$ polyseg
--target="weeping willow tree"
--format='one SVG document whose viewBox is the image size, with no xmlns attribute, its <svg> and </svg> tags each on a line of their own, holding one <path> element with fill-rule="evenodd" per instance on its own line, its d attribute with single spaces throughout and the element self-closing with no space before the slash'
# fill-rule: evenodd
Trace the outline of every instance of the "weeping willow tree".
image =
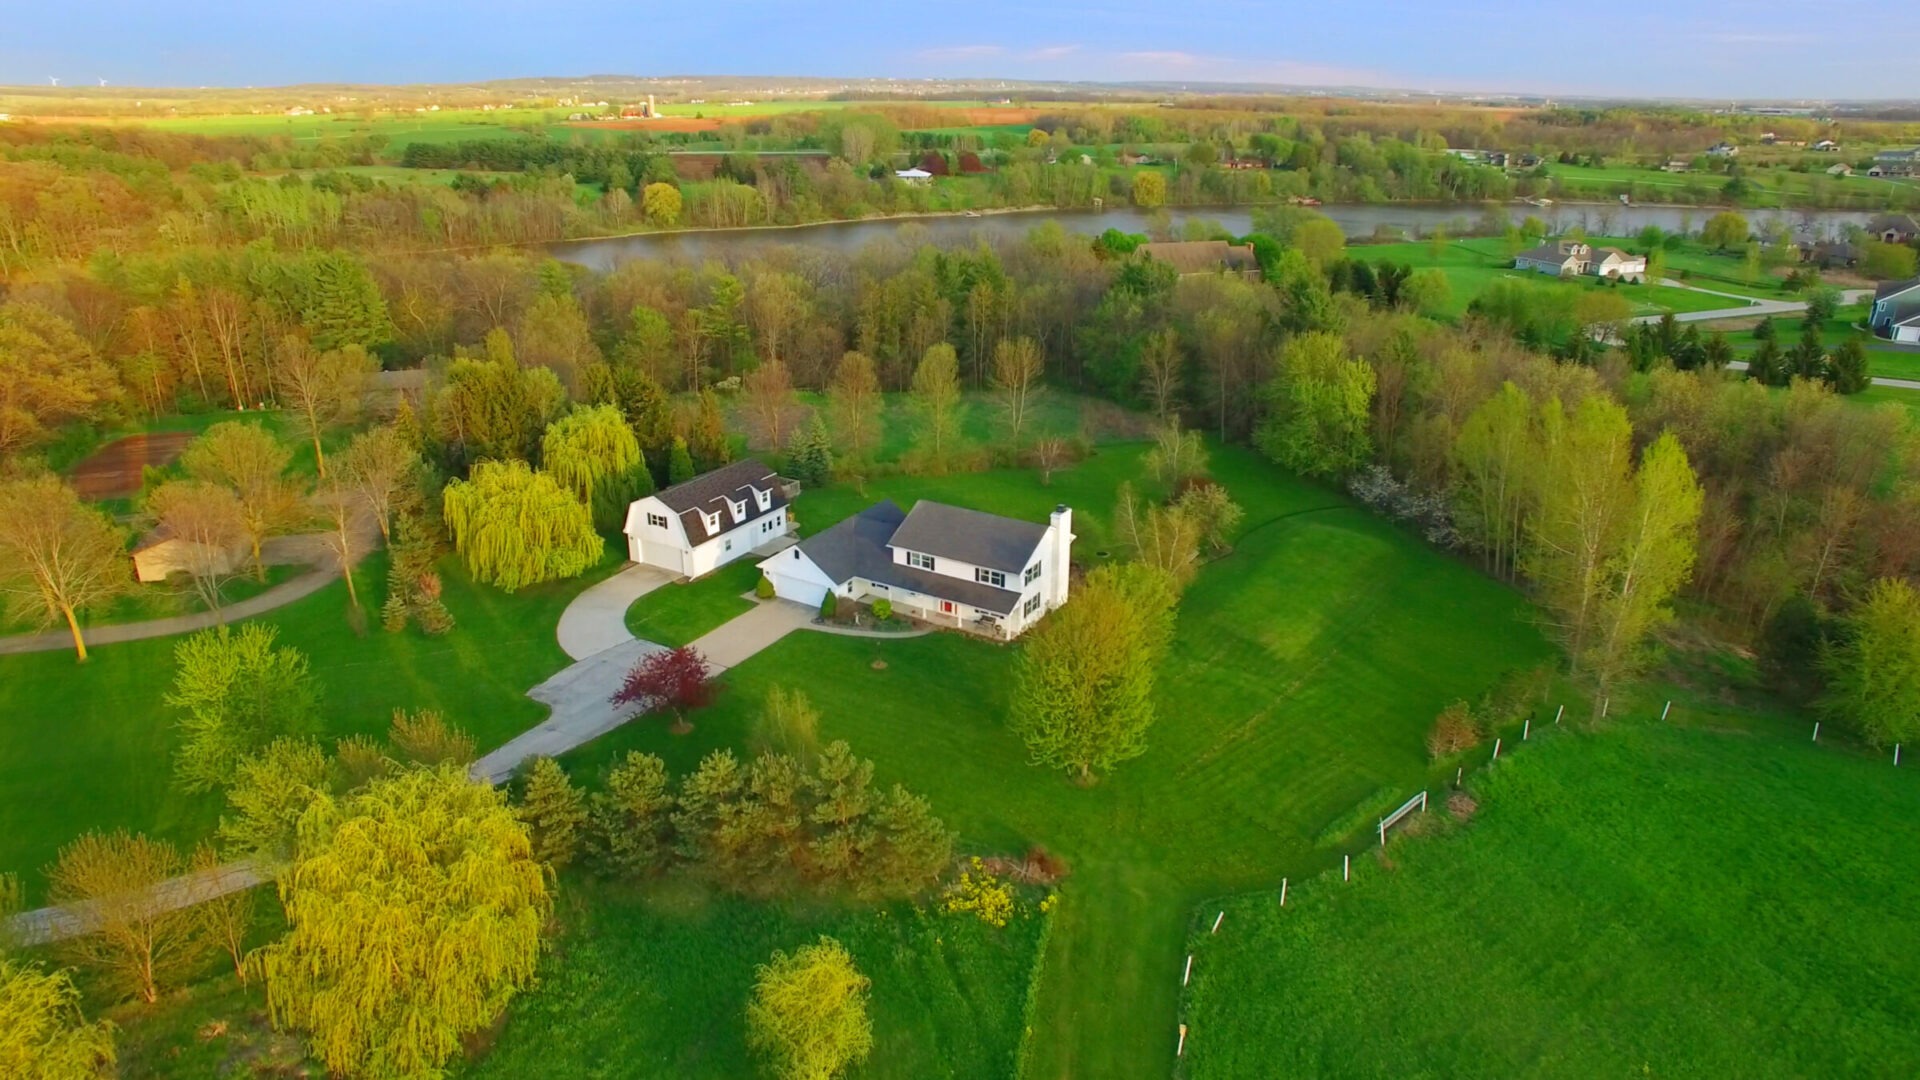
<svg viewBox="0 0 1920 1080">
<path fill-rule="evenodd" d="M 361 792 L 341 798 L 322 796 L 302 815 L 295 857 L 278 884 L 290 929 L 285 937 L 250 954 L 248 968 L 262 976 L 274 1023 L 308 1031 L 312 1050 L 333 1074 L 357 1077 L 433 1077 L 458 1049 L 464 1036 L 492 1025 L 516 993 L 532 981 L 540 948 L 540 930 L 552 911 L 547 872 L 533 856 L 528 833 L 499 790 L 470 781 L 463 766 L 450 764 L 374 780 Z"/>
<path fill-rule="evenodd" d="M 617 405 L 581 407 L 546 428 L 542 446 L 543 470 L 587 504 L 595 527 L 606 532 L 619 528 L 632 501 L 652 492 L 653 484 L 636 437 Z"/>
<path fill-rule="evenodd" d="M 511 592 L 527 585 L 577 576 L 597 561 L 603 549 L 586 506 L 549 474 L 532 470 L 523 461 L 486 461 L 476 465 L 468 479 L 449 482 L 443 496 L 444 519 L 473 577 Z"/>
</svg>

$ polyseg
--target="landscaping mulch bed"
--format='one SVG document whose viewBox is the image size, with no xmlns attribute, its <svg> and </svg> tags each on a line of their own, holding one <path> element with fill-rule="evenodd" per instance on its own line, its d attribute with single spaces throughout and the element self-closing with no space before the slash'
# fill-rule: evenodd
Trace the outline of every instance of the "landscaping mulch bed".
<svg viewBox="0 0 1920 1080">
<path fill-rule="evenodd" d="M 140 492 L 144 468 L 149 466 L 162 467 L 176 460 L 195 436 L 192 432 L 164 432 L 127 436 L 104 446 L 74 467 L 70 476 L 75 490 L 82 498 L 96 500 L 124 498 Z"/>
</svg>

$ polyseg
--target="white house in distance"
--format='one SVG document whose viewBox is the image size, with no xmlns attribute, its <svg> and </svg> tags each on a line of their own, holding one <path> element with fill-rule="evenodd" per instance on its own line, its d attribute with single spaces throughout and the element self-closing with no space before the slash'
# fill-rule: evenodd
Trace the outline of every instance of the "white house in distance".
<svg viewBox="0 0 1920 1080">
<path fill-rule="evenodd" d="M 624 527 L 631 561 L 651 565 L 694 579 L 787 535 L 792 529 L 787 507 L 797 488 L 755 459 L 735 462 L 631 503 Z"/>
<path fill-rule="evenodd" d="M 758 564 L 780 598 L 817 607 L 829 591 L 849 600 L 888 599 L 895 611 L 937 624 L 971 629 L 1011 639 L 1068 598 L 1072 511 L 1062 504 L 1044 524 L 922 500 L 908 513 L 890 500 L 878 504 Z"/>
<path fill-rule="evenodd" d="M 1610 247 L 1596 249 L 1583 242 L 1560 239 L 1522 253 L 1515 258 L 1515 268 L 1558 276 L 1574 276 L 1589 275 L 1626 279 L 1644 277 L 1647 271 L 1647 258 Z"/>
</svg>

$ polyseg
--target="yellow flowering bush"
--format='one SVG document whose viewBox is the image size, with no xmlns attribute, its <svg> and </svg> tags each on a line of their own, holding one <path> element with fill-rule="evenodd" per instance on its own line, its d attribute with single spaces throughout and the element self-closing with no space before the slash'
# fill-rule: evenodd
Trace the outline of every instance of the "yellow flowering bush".
<svg viewBox="0 0 1920 1080">
<path fill-rule="evenodd" d="M 970 859 L 970 869 L 963 872 L 958 880 L 947 888 L 943 895 L 942 910 L 950 914 L 970 913 L 997 929 L 1005 927 L 1014 913 L 1014 888 L 987 870 L 982 860 L 977 856 Z"/>
</svg>

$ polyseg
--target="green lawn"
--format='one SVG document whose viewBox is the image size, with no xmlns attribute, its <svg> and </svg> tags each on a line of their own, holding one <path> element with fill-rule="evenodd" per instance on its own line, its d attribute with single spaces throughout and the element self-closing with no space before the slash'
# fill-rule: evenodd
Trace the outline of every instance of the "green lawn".
<svg viewBox="0 0 1920 1080">
<path fill-rule="evenodd" d="M 1479 813 L 1453 835 L 1391 841 L 1386 862 L 1356 858 L 1355 880 L 1295 878 L 1284 911 L 1271 891 L 1206 904 L 1195 912 L 1193 982 L 1184 1017 L 1191 1027 L 1186 1077 L 1284 1075 L 1333 1077 L 1912 1076 L 1920 1072 L 1920 939 L 1920 879 L 1911 873 L 1914 831 L 1908 823 L 1920 781 L 1880 756 L 1809 744 L 1800 725 L 1734 732 L 1637 720 L 1591 734 L 1564 730 L 1519 751 L 1470 783 Z M 1207 932 L 1218 910 L 1226 913 L 1218 935 Z"/>
<path fill-rule="evenodd" d="M 1520 598 L 1318 486 L 1291 479 L 1243 449 L 1216 449 L 1214 473 L 1247 509 L 1247 526 L 1233 554 L 1209 566 L 1188 593 L 1160 685 L 1161 711 L 1146 754 L 1087 789 L 1035 767 L 1004 727 L 1015 649 L 955 635 L 880 641 L 799 632 L 727 673 L 718 704 L 695 717 L 695 733 L 677 738 L 652 721 L 629 725 L 568 757 L 567 766 L 586 778 L 630 747 L 661 753 L 677 769 L 687 769 L 709 748 L 743 745 L 748 722 L 771 685 L 803 688 L 823 712 L 822 737 L 843 739 L 876 762 L 879 783 L 900 782 L 926 795 L 971 851 L 1015 851 L 1040 843 L 1070 864 L 1042 981 L 1032 1044 L 1035 1076 L 1158 1076 L 1172 1067 L 1178 972 L 1187 911 L 1202 898 L 1309 874 L 1334 856 L 1315 842 L 1322 829 L 1383 787 L 1411 790 L 1435 779 L 1422 740 L 1433 714 L 1454 698 L 1478 694 L 1506 670 L 1539 662 L 1549 655 Z M 1113 446 L 1043 487 L 1026 471 L 869 482 L 863 494 L 840 486 L 804 494 L 795 505 L 806 531 L 817 530 L 884 495 L 909 503 L 916 495 L 1036 518 L 1061 501 L 1073 506 L 1081 562 L 1105 549 L 1116 482 L 1138 474 L 1140 446 Z M 598 1058 L 553 1057 L 546 1064 L 555 1075 L 591 1075 Z M 635 1028 L 660 1023 L 653 1015 L 622 1010 Z M 723 1064 L 686 1075 L 728 1075 Z M 521 1010 L 542 1009 L 537 992 Z"/>
<path fill-rule="evenodd" d="M 129 828 L 187 844 L 209 835 L 221 809 L 218 795 L 189 795 L 171 784 L 171 759 L 177 746 L 174 714 L 161 700 L 170 686 L 178 637 L 100 646 L 79 669 L 70 650 L 0 657 L 0 868 L 21 873 L 33 899 L 40 895 L 41 870 L 65 843 L 89 829 Z M 322 737 L 383 733 L 395 708 L 437 708 L 474 735 L 483 752 L 540 722 L 547 710 L 523 693 L 567 665 L 554 634 L 560 612 L 579 589 L 618 566 L 610 546 L 608 559 L 584 578 L 509 594 L 472 583 L 452 559 L 442 564 L 446 603 L 458 622 L 453 633 L 435 640 L 411 631 L 393 636 L 378 628 L 377 612 L 384 595 L 385 559 L 376 553 L 357 572 L 361 595 L 374 617 L 364 637 L 349 626 L 342 582 L 262 618 L 280 629 L 280 640 L 305 652 L 324 690 Z"/>
<path fill-rule="evenodd" d="M 758 559 L 747 557 L 736 561 L 696 581 L 665 585 L 636 600 L 626 614 L 626 628 L 638 638 L 674 648 L 686 645 L 754 606 L 754 602 L 741 596 L 754 588 L 759 578 Z"/>
<path fill-rule="evenodd" d="M 1889 402 L 1900 404 L 1920 418 L 1920 390 L 1872 386 L 1865 390 L 1846 399 L 1861 405 L 1870 407 Z"/>
<path fill-rule="evenodd" d="M 1920 352 L 1896 348 L 1866 331 L 1857 328 L 1866 317 L 1867 305 L 1857 304 L 1838 308 L 1834 318 L 1822 327 L 1822 340 L 1830 351 L 1850 339 L 1858 339 L 1866 346 L 1870 373 L 1875 377 L 1910 379 L 1920 379 Z M 1801 321 L 1796 315 L 1773 319 L 1776 338 L 1783 348 L 1790 348 L 1799 341 Z M 1748 359 L 1759 346 L 1751 327 L 1727 332 L 1727 337 L 1740 359 Z M 1703 333 L 1715 329 L 1715 323 L 1702 323 Z"/>
<path fill-rule="evenodd" d="M 1623 193 L 1633 195 L 1637 201 L 1678 201 L 1698 203 L 1703 213 L 1717 212 L 1729 176 L 1711 173 L 1669 173 L 1652 166 L 1620 164 L 1592 167 L 1549 162 L 1546 169 L 1560 193 L 1610 198 Z M 1782 167 L 1749 166 L 1741 173 L 1758 194 L 1745 200 L 1748 205 L 1764 207 L 1823 205 L 1872 209 L 1886 208 L 1892 200 L 1910 196 L 1911 185 L 1867 176 L 1862 172 L 1850 177 L 1827 177 L 1825 168 L 1846 159 L 1845 155 L 1822 155 L 1820 171 L 1801 172 Z"/>
<path fill-rule="evenodd" d="M 669 883 L 638 896 L 568 878 L 561 903 L 567 928 L 543 970 L 537 991 L 523 999 L 487 1056 L 454 1074 L 477 1079 L 545 1076 L 625 1078 L 749 1077 L 757 1070 L 747 1046 L 743 1013 L 758 966 L 777 949 L 792 950 L 825 934 L 845 945 L 869 980 L 874 1047 L 867 1065 L 846 1074 L 855 1080 L 1001 1077 L 1014 1076 L 1025 1023 L 1025 1009 L 1047 921 L 1030 897 L 1007 928 L 993 929 L 971 915 L 949 916 L 909 904 L 841 910 L 705 896 L 689 886 Z"/>
<path fill-rule="evenodd" d="M 1376 263 L 1390 260 L 1416 269 L 1439 268 L 1446 276 L 1453 292 L 1447 306 L 1437 314 L 1456 319 L 1465 313 L 1471 302 L 1497 280 L 1516 279 L 1535 284 L 1551 284 L 1555 280 L 1544 275 L 1512 269 L 1513 259 L 1505 253 L 1505 242 L 1497 237 L 1450 240 L 1437 258 L 1429 241 L 1357 246 L 1349 250 L 1352 257 Z M 1568 290 L 1610 288 L 1629 301 L 1636 316 L 1670 312 L 1682 313 L 1736 306 L 1740 302 L 1692 290 L 1656 285 L 1601 286 L 1595 278 L 1567 279 L 1563 284 Z"/>
</svg>

